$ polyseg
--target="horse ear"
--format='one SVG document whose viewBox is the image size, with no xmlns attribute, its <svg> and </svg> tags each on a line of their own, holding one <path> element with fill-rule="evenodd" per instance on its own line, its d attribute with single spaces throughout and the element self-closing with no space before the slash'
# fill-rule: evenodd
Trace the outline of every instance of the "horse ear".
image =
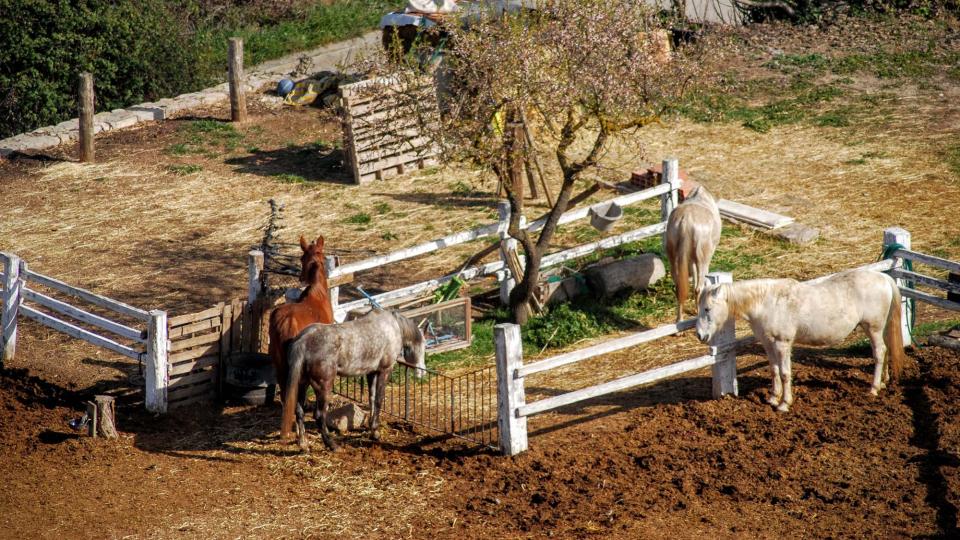
<svg viewBox="0 0 960 540">
<path fill-rule="evenodd" d="M 301 235 L 299 240 L 301 249 L 305 252 L 308 250 L 309 246 L 306 241 L 303 235 Z"/>
<path fill-rule="evenodd" d="M 319 235 L 314 243 L 315 249 L 322 251 L 324 246 L 324 242 L 325 242 L 324 238 L 321 234 L 320 237 Z"/>
</svg>

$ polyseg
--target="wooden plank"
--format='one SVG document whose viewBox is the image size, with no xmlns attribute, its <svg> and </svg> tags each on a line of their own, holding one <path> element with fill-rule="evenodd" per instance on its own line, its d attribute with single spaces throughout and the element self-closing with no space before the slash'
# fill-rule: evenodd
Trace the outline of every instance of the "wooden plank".
<svg viewBox="0 0 960 540">
<path fill-rule="evenodd" d="M 721 216 L 769 229 L 775 229 L 789 224 L 795 222 L 794 218 L 785 216 L 725 199 L 721 199 L 716 202 Z"/>
<path fill-rule="evenodd" d="M 171 317 L 168 321 L 169 326 L 172 330 L 177 327 L 207 319 L 219 318 L 223 307 L 218 305 L 199 312 Z"/>
<path fill-rule="evenodd" d="M 428 253 L 481 238 L 492 236 L 498 233 L 499 223 L 493 223 L 476 228 L 455 233 L 411 247 L 336 267 L 330 273 L 330 278 L 351 274 L 365 270 L 378 267 L 395 262 L 415 257 Z"/>
<path fill-rule="evenodd" d="M 901 293 L 903 297 L 911 298 L 925 302 L 947 310 L 960 311 L 960 303 L 950 301 L 944 298 L 938 297 L 912 289 L 905 288 L 901 287 Z"/>
<path fill-rule="evenodd" d="M 937 257 L 909 250 L 904 250 L 898 249 L 893 254 L 894 257 L 900 257 L 924 264 L 944 269 L 951 272 L 960 272 L 960 263 Z"/>
<path fill-rule="evenodd" d="M 573 351 L 521 366 L 513 377 L 523 378 L 533 374 L 553 369 L 558 367 L 575 363 L 590 358 L 602 355 L 659 339 L 663 337 L 676 334 L 694 327 L 697 319 L 694 318 L 632 334 L 613 340 L 602 342 L 596 345 Z"/>
<path fill-rule="evenodd" d="M 238 353 L 242 351 L 241 347 L 242 329 L 241 327 L 243 314 L 246 304 L 246 302 L 239 299 L 234 299 L 231 304 L 232 317 L 233 317 L 230 328 L 231 352 L 234 353 Z"/>
<path fill-rule="evenodd" d="M 219 362 L 219 355 L 212 355 L 198 358 L 198 359 L 170 365 L 169 372 L 171 379 L 175 376 L 189 373 L 198 370 L 218 366 Z"/>
<path fill-rule="evenodd" d="M 354 125 L 364 125 L 362 120 L 368 117 L 373 117 L 385 113 L 392 113 L 385 116 L 380 116 L 376 122 L 380 122 L 413 116 L 435 116 L 439 110 L 434 92 L 421 92 L 405 94 L 383 94 L 377 99 L 356 103 L 351 99 L 350 115 L 361 121 Z"/>
<path fill-rule="evenodd" d="M 226 371 L 224 367 L 230 355 L 231 349 L 231 329 L 233 318 L 232 305 L 225 305 L 222 315 L 222 323 L 220 329 L 220 345 L 219 360 L 221 368 L 219 371 L 219 375 L 217 383 L 217 391 L 218 395 L 223 396 L 224 392 L 225 375 Z"/>
<path fill-rule="evenodd" d="M 219 328 L 221 322 L 220 318 L 213 318 L 181 326 L 170 330 L 168 335 L 170 339 L 175 339 L 183 336 L 197 333 L 209 330 L 215 330 Z"/>
<path fill-rule="evenodd" d="M 89 291 L 71 286 L 63 282 L 29 270 L 23 275 L 26 279 L 34 281 L 42 285 L 76 297 L 78 297 L 91 303 L 131 317 L 143 321 L 149 321 L 150 317 L 148 312 L 109 298 L 93 293 Z"/>
<path fill-rule="evenodd" d="M 364 149 L 357 149 L 358 159 L 361 166 L 377 160 L 382 160 L 389 157 L 414 156 L 418 159 L 425 157 L 429 157 L 436 153 L 436 149 L 430 144 L 434 141 L 430 138 L 421 136 L 412 138 L 405 141 L 399 141 L 392 143 L 386 143 L 382 145 L 372 145 Z"/>
<path fill-rule="evenodd" d="M 376 162 L 369 162 L 365 163 L 361 162 L 359 165 L 359 174 L 363 175 L 387 169 L 401 165 L 405 165 L 427 159 L 434 156 L 435 152 L 418 154 L 410 153 L 387 158 Z"/>
<path fill-rule="evenodd" d="M 439 303 L 427 305 L 409 310 L 403 311 L 403 315 L 408 318 L 413 318 L 422 315 L 442 311 L 461 304 L 469 304 L 471 300 L 469 297 L 460 297 Z"/>
<path fill-rule="evenodd" d="M 910 271 L 897 268 L 889 271 L 889 275 L 895 278 L 899 278 L 903 279 L 949 292 L 960 293 L 960 283 L 953 283 Z"/>
<path fill-rule="evenodd" d="M 132 328 L 78 308 L 33 290 L 26 287 L 22 289 L 24 298 L 77 320 L 97 327 L 119 336 L 142 344 L 146 344 L 146 331 Z"/>
<path fill-rule="evenodd" d="M 139 360 L 141 352 L 89 331 L 56 318 L 25 305 L 20 305 L 20 312 L 24 315 L 44 325 L 69 335 L 73 337 L 110 350 L 127 357 Z"/>
<path fill-rule="evenodd" d="M 188 406 L 211 401 L 214 399 L 214 395 L 211 391 L 206 391 L 193 396 L 181 399 L 170 404 L 170 409 L 180 409 Z"/>
<path fill-rule="evenodd" d="M 204 396 L 211 399 L 216 396 L 215 389 L 215 384 L 211 381 L 206 381 L 190 386 L 186 386 L 173 389 L 169 395 L 170 400 L 174 400 L 181 401 L 194 396 Z"/>
<path fill-rule="evenodd" d="M 215 381 L 216 373 L 215 369 L 181 375 L 176 377 L 170 376 L 168 387 L 168 392 L 172 395 L 176 388 L 192 385 L 198 383 L 210 381 Z"/>
<path fill-rule="evenodd" d="M 366 95 L 371 95 L 375 96 L 379 93 L 377 87 L 394 88 L 405 88 L 416 89 L 428 86 L 432 86 L 432 80 L 426 77 L 416 77 L 409 74 L 405 77 L 395 74 L 394 75 L 377 77 L 339 86 L 340 93 L 344 96 L 354 98 L 362 98 Z"/>
<path fill-rule="evenodd" d="M 175 363 L 187 360 L 191 360 L 205 356 L 219 353 L 219 341 L 203 346 L 174 354 L 170 354 L 168 361 L 170 363 Z"/>
<path fill-rule="evenodd" d="M 398 130 L 414 130 L 418 133 L 422 133 L 423 129 L 438 131 L 440 127 L 438 122 L 432 119 L 425 121 L 421 118 L 412 117 L 410 118 L 400 118 L 390 121 L 388 125 L 377 125 L 372 123 L 361 125 L 352 125 L 351 129 L 354 139 L 354 143 L 359 149 L 373 143 L 369 141 L 375 141 L 380 137 L 394 132 Z"/>
<path fill-rule="evenodd" d="M 628 206 L 639 202 L 657 197 L 670 191 L 670 184 L 660 184 L 656 186 L 648 189 L 627 194 L 598 203 L 601 204 L 615 203 L 622 207 Z M 569 211 L 563 214 L 558 221 L 558 226 L 582 219 L 588 216 L 591 207 L 584 207 L 579 209 Z M 549 216 L 546 216 L 529 224 L 526 229 L 529 232 L 534 232 L 543 228 Z"/>
<path fill-rule="evenodd" d="M 379 146 L 383 146 L 400 142 L 420 136 L 422 132 L 418 122 L 411 120 L 409 124 L 403 125 L 393 125 L 388 130 L 375 131 L 355 136 L 354 142 L 358 150 L 363 150 Z"/>
<path fill-rule="evenodd" d="M 177 340 L 171 340 L 170 352 L 175 352 L 203 345 L 220 341 L 220 332 L 213 332 L 210 333 L 185 339 Z"/>
<path fill-rule="evenodd" d="M 687 372 L 710 366 L 715 363 L 715 356 L 709 354 L 661 367 L 593 386 L 530 403 L 518 408 L 517 415 L 521 417 L 526 417 L 595 397 L 628 389 L 636 386 L 655 382 Z"/>
<path fill-rule="evenodd" d="M 400 164 L 384 169 L 378 170 L 361 175 L 361 182 L 366 183 L 375 180 L 385 180 L 415 170 L 421 170 L 427 167 L 436 165 L 440 162 L 436 157 L 428 157 L 426 158 L 417 160 L 406 163 Z"/>
</svg>

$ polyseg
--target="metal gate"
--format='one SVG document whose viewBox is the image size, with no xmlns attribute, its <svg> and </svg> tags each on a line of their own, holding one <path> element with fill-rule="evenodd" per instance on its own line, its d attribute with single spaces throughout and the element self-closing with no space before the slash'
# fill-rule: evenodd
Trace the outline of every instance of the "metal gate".
<svg viewBox="0 0 960 540">
<path fill-rule="evenodd" d="M 399 363 L 386 387 L 382 413 L 436 433 L 448 435 L 469 441 L 495 450 L 499 449 L 499 438 L 497 422 L 497 390 L 496 367 L 492 366 L 453 376 L 429 369 L 424 377 L 418 380 L 414 375 L 414 367 Z M 342 377 L 335 383 L 334 393 L 358 403 L 369 405 L 369 395 L 365 380 L 361 377 Z"/>
</svg>

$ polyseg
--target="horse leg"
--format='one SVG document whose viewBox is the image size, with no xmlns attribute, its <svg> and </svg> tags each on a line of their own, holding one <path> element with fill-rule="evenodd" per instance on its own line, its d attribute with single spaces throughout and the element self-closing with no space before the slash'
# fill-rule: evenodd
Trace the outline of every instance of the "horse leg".
<svg viewBox="0 0 960 540">
<path fill-rule="evenodd" d="M 767 402 L 775 407 L 780 405 L 783 392 L 781 377 L 780 361 L 776 349 L 772 343 L 768 343 L 764 339 L 763 344 L 767 357 L 772 380 L 771 393 L 767 398 Z"/>
<path fill-rule="evenodd" d="M 366 375 L 366 379 L 368 387 L 369 401 L 371 416 L 368 420 L 368 429 L 372 424 L 372 414 L 378 393 L 376 389 L 378 371 Z"/>
<path fill-rule="evenodd" d="M 865 328 L 871 341 L 873 356 L 875 363 L 875 367 L 872 385 L 869 393 L 874 396 L 878 395 L 879 391 L 886 387 L 886 381 L 889 380 L 889 363 L 884 361 L 887 354 L 887 348 L 883 339 L 883 328 Z"/>
<path fill-rule="evenodd" d="M 792 344 L 788 342 L 776 342 L 775 344 L 778 354 L 780 366 L 780 373 L 782 380 L 783 395 L 780 403 L 776 409 L 781 412 L 787 412 L 794 401 L 792 390 L 792 367 L 791 350 Z"/>
<path fill-rule="evenodd" d="M 339 446 L 333 439 L 329 431 L 326 420 L 330 394 L 333 384 L 333 377 L 328 377 L 321 381 L 321 385 L 314 385 L 314 390 L 316 394 L 317 403 L 314 415 L 324 443 L 330 451 L 334 451 L 338 450 Z"/>
<path fill-rule="evenodd" d="M 378 442 L 381 438 L 379 427 L 379 417 L 382 409 L 384 398 L 385 388 L 389 374 L 389 370 L 382 370 L 376 373 L 376 396 L 371 406 L 370 433 L 371 439 Z"/>
<path fill-rule="evenodd" d="M 304 425 L 305 415 L 304 410 L 305 412 L 307 394 L 306 390 L 308 386 L 304 386 L 298 389 L 298 395 L 296 408 L 295 412 L 296 416 L 296 423 L 295 425 L 298 441 L 301 441 L 301 446 L 304 446 L 305 436 L 305 429 Z"/>
</svg>

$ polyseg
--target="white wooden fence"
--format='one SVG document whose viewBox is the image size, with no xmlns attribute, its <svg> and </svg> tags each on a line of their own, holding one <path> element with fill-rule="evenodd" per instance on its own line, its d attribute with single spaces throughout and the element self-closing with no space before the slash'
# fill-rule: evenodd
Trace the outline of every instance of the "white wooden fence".
<svg viewBox="0 0 960 540">
<path fill-rule="evenodd" d="M 28 269 L 27 263 L 14 254 L 0 252 L 0 261 L 3 267 L 2 282 L 0 327 L 2 331 L 2 362 L 13 361 L 16 349 L 18 315 L 22 315 L 50 328 L 132 359 L 144 362 L 145 392 L 145 405 L 148 410 L 158 413 L 167 412 L 167 399 L 169 342 L 167 336 L 167 313 L 159 310 L 146 311 L 68 284 Z M 31 287 L 32 283 L 75 298 L 131 320 L 138 321 L 134 326 L 120 322 L 45 294 Z"/>
<path fill-rule="evenodd" d="M 636 333 L 527 364 L 523 363 L 520 327 L 513 324 L 499 324 L 494 329 L 494 335 L 498 376 L 498 420 L 502 453 L 512 456 L 528 448 L 526 419 L 530 416 L 596 397 L 659 381 L 684 373 L 712 366 L 713 396 L 718 397 L 728 394 L 737 395 L 736 356 L 738 351 L 755 340 L 751 334 L 737 340 L 732 320 L 712 339 L 706 354 L 618 379 L 528 403 L 525 399 L 525 377 L 680 333 L 695 326 L 696 318 Z M 907 306 L 907 299 L 920 300 L 942 308 L 960 311 L 960 303 L 913 289 L 913 284 L 920 284 L 953 294 L 960 294 L 960 284 L 943 280 L 903 268 L 905 259 L 955 273 L 960 273 L 960 263 L 910 250 L 910 233 L 900 228 L 888 228 L 883 233 L 883 248 L 892 257 L 857 268 L 887 272 L 897 280 L 904 298 L 902 322 L 905 346 L 912 344 L 910 311 Z M 730 273 L 712 273 L 707 276 L 711 283 L 733 282 Z M 828 275 L 809 280 L 813 283 L 828 279 Z M 894 244 L 902 247 L 888 250 Z"/>
<path fill-rule="evenodd" d="M 541 261 L 541 268 L 550 268 L 572 259 L 579 258 L 601 249 L 607 249 L 660 234 L 665 231 L 667 215 L 677 206 L 680 191 L 679 168 L 677 160 L 672 158 L 663 161 L 663 182 L 659 185 L 648 189 L 627 194 L 593 205 L 598 206 L 614 202 L 622 207 L 633 205 L 646 200 L 659 197 L 661 201 L 661 222 L 565 250 L 544 256 Z M 507 240 L 507 230 L 510 218 L 509 207 L 505 201 L 500 203 L 500 218 L 498 222 L 455 233 L 414 246 L 340 266 L 328 263 L 328 279 L 332 281 L 362 271 L 401 261 L 474 240 L 499 235 L 502 240 Z M 436 278 L 373 296 L 374 300 L 383 305 L 389 305 L 399 300 L 431 290 L 458 277 L 465 280 L 496 274 L 502 283 L 511 279 L 510 272 L 505 260 L 501 260 L 466 268 L 457 273 Z M 364 308 L 372 302 L 365 298 L 341 304 L 336 303 L 336 293 L 331 293 L 335 314 L 338 321 L 344 320 L 348 312 Z M 564 212 L 557 224 L 562 225 L 586 218 L 589 214 L 591 206 Z M 526 231 L 533 232 L 542 229 L 546 222 L 544 218 L 525 225 Z"/>
</svg>

